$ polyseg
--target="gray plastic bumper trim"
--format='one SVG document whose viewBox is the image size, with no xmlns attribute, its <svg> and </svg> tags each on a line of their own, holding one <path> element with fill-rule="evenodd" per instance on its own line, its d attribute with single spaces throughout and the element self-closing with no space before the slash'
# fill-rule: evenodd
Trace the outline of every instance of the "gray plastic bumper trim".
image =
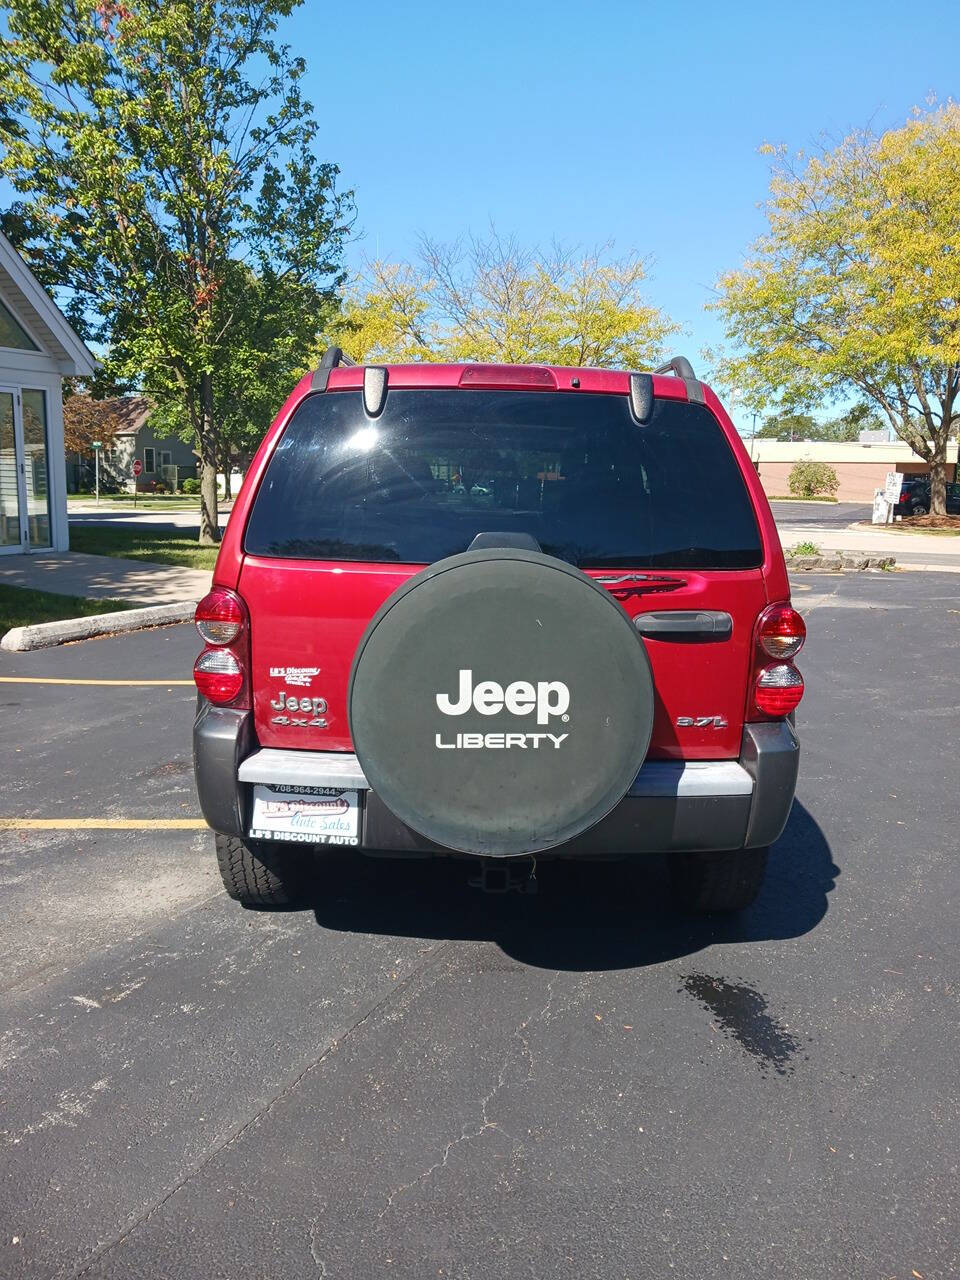
<svg viewBox="0 0 960 1280">
<path fill-rule="evenodd" d="M 193 733 L 195 779 L 202 812 L 207 823 L 218 833 L 243 836 L 245 815 L 243 811 L 244 791 L 236 785 L 241 759 L 249 752 L 254 741 L 251 712 L 217 707 L 201 698 Z"/>
<path fill-rule="evenodd" d="M 745 724 L 740 758 L 754 783 L 754 793 L 744 847 L 755 848 L 767 846 L 779 838 L 786 824 L 793 802 L 799 766 L 799 742 L 791 722 Z"/>
<path fill-rule="evenodd" d="M 797 773 L 800 746 L 790 723 L 745 725 L 740 761 L 646 762 L 622 802 L 593 829 L 557 851 L 560 856 L 622 856 L 627 853 L 699 849 L 729 849 L 764 846 L 778 839 L 790 813 Z M 216 708 L 201 702 L 194 738 L 197 786 L 204 815 L 213 830 L 242 836 L 249 791 L 238 782 L 370 790 L 355 754 L 256 748 L 250 713 Z M 403 825 L 371 791 L 365 801 L 362 849 L 375 853 L 384 850 L 410 856 L 446 852 Z"/>
</svg>

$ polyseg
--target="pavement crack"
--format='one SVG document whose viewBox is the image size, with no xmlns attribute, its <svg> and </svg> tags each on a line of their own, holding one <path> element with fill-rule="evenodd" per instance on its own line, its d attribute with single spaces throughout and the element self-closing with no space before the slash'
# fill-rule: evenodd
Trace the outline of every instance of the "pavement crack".
<svg viewBox="0 0 960 1280">
<path fill-rule="evenodd" d="M 318 1254 L 318 1232 L 320 1224 L 320 1219 L 318 1218 L 312 1221 L 309 1228 L 310 1244 L 310 1249 L 311 1255 L 317 1267 L 320 1280 L 327 1280 L 328 1273 L 325 1260 Z"/>
<path fill-rule="evenodd" d="M 478 1101 L 479 1119 L 471 1123 L 465 1120 L 461 1125 L 460 1134 L 446 1143 L 441 1152 L 440 1157 L 410 1181 L 400 1184 L 388 1193 L 385 1204 L 378 1214 L 376 1221 L 377 1226 L 402 1195 L 424 1184 L 437 1172 L 446 1168 L 454 1149 L 479 1138 L 489 1130 L 496 1130 L 515 1143 L 523 1150 L 523 1143 L 489 1116 L 489 1107 L 506 1084 L 509 1068 L 516 1055 L 514 1050 L 504 1056 L 499 1068 L 494 1086 Z M 521 1057 L 527 1061 L 527 1071 L 525 1078 L 517 1082 L 523 1086 L 535 1080 L 533 1055 L 526 1032 L 530 1026 L 546 1017 L 553 1003 L 555 985 L 560 975 L 558 971 L 547 985 L 547 999 L 541 1010 L 530 1014 L 517 1025 L 511 1035 L 511 1040 L 519 1040 Z"/>
<path fill-rule="evenodd" d="M 165 1190 L 144 1210 L 128 1221 L 120 1232 L 94 1250 L 80 1266 L 70 1274 L 69 1280 L 81 1280 L 104 1255 L 125 1241 L 134 1231 L 147 1222 L 174 1196 L 200 1174 L 209 1163 L 234 1144 L 271 1111 L 279 1101 L 298 1087 L 305 1077 L 340 1049 L 346 1041 L 398 998 L 418 979 L 431 969 L 452 944 L 447 942 L 437 948 L 403 980 L 390 988 L 383 997 L 364 1012 L 342 1033 L 330 1041 L 316 1057 L 280 1085 L 272 1097 L 241 1125 L 237 1126 L 209 1149 L 203 1157 L 192 1165 L 177 1182 Z M 314 1255 L 315 1260 L 325 1268 L 321 1275 L 326 1276 L 325 1264 Z"/>
</svg>

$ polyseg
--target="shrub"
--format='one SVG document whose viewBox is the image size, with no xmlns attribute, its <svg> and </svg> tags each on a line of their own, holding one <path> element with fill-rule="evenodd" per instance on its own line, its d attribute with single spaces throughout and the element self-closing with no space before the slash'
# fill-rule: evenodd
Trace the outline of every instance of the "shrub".
<svg viewBox="0 0 960 1280">
<path fill-rule="evenodd" d="M 157 482 L 155 485 L 153 490 L 154 494 L 167 494 L 167 489 L 166 485 L 162 482 Z"/>
<path fill-rule="evenodd" d="M 790 473 L 788 480 L 789 489 L 794 496 L 809 498 L 819 496 L 835 497 L 839 484 L 839 480 L 835 469 L 827 463 L 803 460 L 796 463 Z"/>
<path fill-rule="evenodd" d="M 788 557 L 803 556 L 818 556 L 822 554 L 821 548 L 816 544 L 809 540 L 799 542 L 787 550 Z"/>
<path fill-rule="evenodd" d="M 188 477 L 183 480 L 182 485 L 182 491 L 184 494 L 193 495 L 199 494 L 200 490 L 200 480 L 194 477 Z"/>
</svg>

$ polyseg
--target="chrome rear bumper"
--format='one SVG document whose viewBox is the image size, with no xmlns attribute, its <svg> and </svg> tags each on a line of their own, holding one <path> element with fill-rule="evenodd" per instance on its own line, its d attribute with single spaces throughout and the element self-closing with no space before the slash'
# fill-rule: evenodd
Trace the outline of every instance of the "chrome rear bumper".
<svg viewBox="0 0 960 1280">
<path fill-rule="evenodd" d="M 240 762 L 239 781 L 247 783 L 281 784 L 370 790 L 357 756 L 350 753 L 327 753 L 261 748 Z M 755 783 L 747 771 L 738 761 L 690 762 L 648 761 L 642 767 L 628 793 L 632 797 L 752 796 Z"/>
</svg>

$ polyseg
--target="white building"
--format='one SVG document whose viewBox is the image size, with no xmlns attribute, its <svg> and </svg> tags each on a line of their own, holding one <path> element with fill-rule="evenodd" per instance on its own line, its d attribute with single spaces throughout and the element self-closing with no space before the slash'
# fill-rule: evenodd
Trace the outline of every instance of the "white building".
<svg viewBox="0 0 960 1280">
<path fill-rule="evenodd" d="M 62 405 L 62 378 L 92 376 L 97 363 L 6 237 L 0 232 L 0 553 L 19 553 L 45 549 L 67 550 L 69 545 Z"/>
</svg>

